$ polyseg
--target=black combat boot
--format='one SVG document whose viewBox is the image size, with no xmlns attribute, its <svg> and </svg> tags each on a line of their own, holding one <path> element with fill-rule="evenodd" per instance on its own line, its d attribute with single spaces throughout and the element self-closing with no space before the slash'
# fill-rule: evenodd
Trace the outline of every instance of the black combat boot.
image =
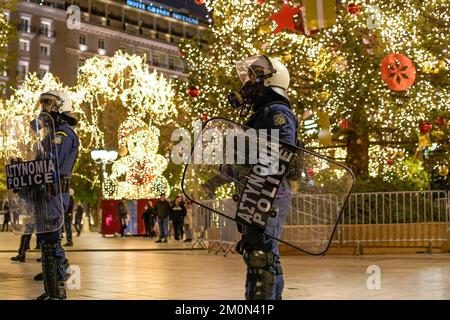
<svg viewBox="0 0 450 320">
<path fill-rule="evenodd" d="M 70 277 L 70 273 L 67 272 L 67 271 L 70 266 L 68 259 L 65 259 L 64 265 L 65 267 L 66 272 L 64 277 L 64 281 L 67 281 Z M 43 281 L 43 273 L 41 272 L 34 276 L 34 281 Z"/>
<path fill-rule="evenodd" d="M 44 283 L 45 293 L 38 297 L 37 300 L 66 300 L 66 294 L 64 281 L 58 279 L 58 259 L 53 256 L 54 249 L 58 245 L 54 244 L 42 244 L 42 268 L 43 272 L 42 274 Z"/>
<path fill-rule="evenodd" d="M 12 257 L 11 260 L 17 262 L 15 261 L 21 262 L 25 262 L 26 260 L 26 252 L 29 248 L 30 238 L 31 240 L 31 235 L 22 235 L 21 238 L 19 247 L 18 254 L 16 257 Z"/>
</svg>

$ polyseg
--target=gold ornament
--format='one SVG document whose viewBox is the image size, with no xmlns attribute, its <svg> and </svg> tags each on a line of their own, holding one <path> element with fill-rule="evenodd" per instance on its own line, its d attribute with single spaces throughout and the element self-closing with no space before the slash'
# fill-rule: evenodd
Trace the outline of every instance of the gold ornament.
<svg viewBox="0 0 450 320">
<path fill-rule="evenodd" d="M 127 147 L 123 146 L 120 146 L 118 152 L 121 157 L 122 157 L 127 155 L 128 151 Z"/>
<path fill-rule="evenodd" d="M 331 93 L 324 91 L 322 92 L 321 92 L 316 95 L 318 100 L 318 101 L 323 102 L 327 101 L 331 96 Z"/>
<path fill-rule="evenodd" d="M 286 64 L 290 62 L 292 59 L 292 55 L 290 53 L 286 52 L 284 52 L 280 58 L 281 61 Z"/>
<path fill-rule="evenodd" d="M 449 171 L 448 167 L 445 165 L 441 165 L 439 168 L 439 175 L 444 177 L 448 175 Z"/>
<path fill-rule="evenodd" d="M 324 112 L 320 111 L 317 111 L 318 119 L 317 123 L 320 128 L 324 130 L 329 130 L 330 126 L 330 118 L 328 114 Z"/>
<path fill-rule="evenodd" d="M 327 146 L 331 145 L 332 141 L 332 135 L 329 129 L 323 129 L 322 131 L 321 129 L 318 135 L 319 141 L 323 146 Z"/>
<path fill-rule="evenodd" d="M 396 157 L 399 159 L 404 157 L 405 155 L 406 154 L 402 151 L 398 151 L 396 154 Z"/>
<path fill-rule="evenodd" d="M 271 31 L 270 26 L 268 25 L 262 25 L 258 30 L 258 35 L 261 36 L 269 34 Z"/>
</svg>

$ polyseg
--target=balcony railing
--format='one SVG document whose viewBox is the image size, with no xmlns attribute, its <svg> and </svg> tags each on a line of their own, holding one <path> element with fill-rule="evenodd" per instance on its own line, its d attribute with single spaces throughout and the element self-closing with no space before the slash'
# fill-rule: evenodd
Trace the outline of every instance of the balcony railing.
<svg viewBox="0 0 450 320">
<path fill-rule="evenodd" d="M 37 28 L 33 26 L 25 24 L 19 24 L 18 27 L 18 29 L 20 32 L 32 34 L 30 33 L 36 33 Z"/>
<path fill-rule="evenodd" d="M 55 38 L 56 36 L 56 32 L 53 30 L 46 29 L 44 28 L 40 28 L 39 31 L 39 35 L 44 37 L 51 38 Z"/>
</svg>

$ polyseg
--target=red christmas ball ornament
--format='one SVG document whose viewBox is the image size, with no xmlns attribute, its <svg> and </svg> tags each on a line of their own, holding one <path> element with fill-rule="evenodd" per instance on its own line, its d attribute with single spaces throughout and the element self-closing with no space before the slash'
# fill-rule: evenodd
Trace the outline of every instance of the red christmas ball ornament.
<svg viewBox="0 0 450 320">
<path fill-rule="evenodd" d="M 207 121 L 209 117 L 208 116 L 207 114 L 202 114 L 200 117 L 201 120 L 203 121 Z"/>
<path fill-rule="evenodd" d="M 205 0 L 194 0 L 194 1 L 197 5 L 201 5 L 204 4 Z"/>
<path fill-rule="evenodd" d="M 306 174 L 309 176 L 307 177 L 311 177 L 316 174 L 316 170 L 315 172 L 314 168 L 309 168 L 307 169 L 306 170 Z"/>
<path fill-rule="evenodd" d="M 390 54 L 385 57 L 381 63 L 381 75 L 382 79 L 388 86 L 391 90 L 396 91 L 403 91 L 407 89 L 412 86 L 415 80 L 416 76 L 416 69 L 413 63 L 409 58 L 404 55 L 400 54 Z"/>
<path fill-rule="evenodd" d="M 360 13 L 361 9 L 361 6 L 358 4 L 352 3 L 347 6 L 347 12 L 350 14 L 356 15 Z"/>
<path fill-rule="evenodd" d="M 386 162 L 389 167 L 390 167 L 394 164 L 394 160 L 390 158 L 386 160 Z"/>
<path fill-rule="evenodd" d="M 343 119 L 339 122 L 339 126 L 343 129 L 348 129 L 349 127 L 349 121 L 347 119 Z"/>
<path fill-rule="evenodd" d="M 425 121 L 420 124 L 419 129 L 421 134 L 425 134 L 429 133 L 432 129 L 433 126 L 430 122 L 426 121 Z"/>
<path fill-rule="evenodd" d="M 435 123 L 439 128 L 443 127 L 446 123 L 446 119 L 443 117 L 439 117 L 435 119 Z"/>
<path fill-rule="evenodd" d="M 190 86 L 192 87 L 188 88 L 187 93 L 190 97 L 195 98 L 199 96 L 200 94 L 200 89 L 195 86 Z"/>
</svg>

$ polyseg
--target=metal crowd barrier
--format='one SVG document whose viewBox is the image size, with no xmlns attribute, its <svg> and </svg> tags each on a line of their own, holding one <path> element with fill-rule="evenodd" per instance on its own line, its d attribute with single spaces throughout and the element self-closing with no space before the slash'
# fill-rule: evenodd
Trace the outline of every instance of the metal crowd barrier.
<svg viewBox="0 0 450 320">
<path fill-rule="evenodd" d="M 362 244 L 378 244 L 392 246 L 422 246 L 427 243 L 431 252 L 433 245 L 438 243 L 442 244 L 448 242 L 450 205 L 448 192 L 442 191 L 402 191 L 397 192 L 357 193 L 351 194 L 343 215 L 338 231 L 339 235 L 336 242 L 343 244 L 356 243 L 358 247 Z"/>
<path fill-rule="evenodd" d="M 239 240 L 239 235 L 235 222 L 210 210 L 204 208 L 200 206 L 196 205 L 193 208 L 194 230 L 194 240 L 193 247 L 200 247 L 216 254 L 223 253 L 224 257 L 230 253 L 234 253 L 236 244 Z M 233 204 L 232 200 L 226 200 L 222 201 L 207 201 L 207 204 L 215 208 L 219 206 L 225 206 Z"/>
<path fill-rule="evenodd" d="M 397 192 L 355 193 L 350 195 L 332 241 L 333 245 L 356 245 L 358 253 L 362 245 L 375 245 L 395 247 L 414 246 L 428 246 L 430 251 L 437 244 L 447 244 L 449 240 L 450 224 L 450 192 L 440 191 L 402 191 Z M 315 208 L 322 208 L 331 215 L 339 210 L 331 210 L 328 206 L 341 206 L 343 199 L 336 199 L 334 195 L 323 195 L 317 196 L 299 195 L 293 199 L 292 209 L 286 220 L 283 236 L 283 240 L 307 245 L 310 241 L 318 241 L 313 237 L 308 237 L 308 230 L 313 228 L 327 232 L 334 227 L 334 216 L 322 217 L 320 211 L 314 219 L 300 213 L 308 209 L 302 207 L 307 203 Z M 197 205 L 193 209 L 195 241 L 193 246 L 199 246 L 211 252 L 228 254 L 234 252 L 236 243 L 240 238 L 235 222 L 202 207 Z M 208 201 L 208 205 L 213 207 L 231 205 L 232 199 L 223 201 Z M 302 232 L 296 229 L 302 227 Z M 305 198 L 310 197 L 306 202 Z"/>
</svg>

